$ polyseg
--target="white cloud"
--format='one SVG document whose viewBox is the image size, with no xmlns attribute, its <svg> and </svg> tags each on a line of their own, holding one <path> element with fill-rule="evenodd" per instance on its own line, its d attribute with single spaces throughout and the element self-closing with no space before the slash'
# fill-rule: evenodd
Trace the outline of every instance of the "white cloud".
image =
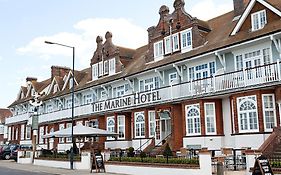
<svg viewBox="0 0 281 175">
<path fill-rule="evenodd" d="M 215 17 L 233 10 L 233 6 L 232 1 L 228 1 L 227 3 L 222 3 L 218 5 L 218 2 L 216 2 L 213 0 L 201 0 L 200 2 L 193 6 L 190 13 L 193 17 L 197 17 L 198 19 L 207 20 Z"/>
<path fill-rule="evenodd" d="M 72 53 L 68 48 L 50 45 L 46 45 L 44 41 L 49 41 L 56 42 L 72 46 L 75 46 L 76 52 L 76 57 L 79 61 L 79 64 L 84 68 L 90 64 L 90 60 L 93 54 L 96 47 L 96 38 L 99 34 L 104 37 L 105 33 L 108 31 L 112 32 L 113 36 L 113 43 L 120 46 L 131 48 L 137 48 L 146 44 L 147 42 L 147 31 L 140 27 L 133 24 L 130 20 L 121 18 L 117 19 L 97 18 L 91 18 L 80 21 L 73 26 L 78 32 L 73 33 L 65 32 L 58 33 L 51 36 L 42 36 L 35 38 L 29 43 L 27 45 L 17 49 L 19 54 L 30 55 L 35 55 L 45 60 L 48 60 L 55 56 L 59 56 L 68 57 L 72 55 Z"/>
</svg>

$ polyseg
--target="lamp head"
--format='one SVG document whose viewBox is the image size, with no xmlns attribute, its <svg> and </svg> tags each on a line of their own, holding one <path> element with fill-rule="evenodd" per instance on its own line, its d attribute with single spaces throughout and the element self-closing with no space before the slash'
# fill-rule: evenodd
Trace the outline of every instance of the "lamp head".
<svg viewBox="0 0 281 175">
<path fill-rule="evenodd" d="M 49 41 L 45 41 L 46 44 L 54 44 L 54 43 Z"/>
</svg>

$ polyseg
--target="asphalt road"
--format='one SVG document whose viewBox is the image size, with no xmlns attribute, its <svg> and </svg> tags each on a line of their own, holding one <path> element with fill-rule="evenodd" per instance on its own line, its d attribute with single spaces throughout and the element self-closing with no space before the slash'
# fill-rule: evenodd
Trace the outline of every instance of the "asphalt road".
<svg viewBox="0 0 281 175">
<path fill-rule="evenodd" d="M 32 172 L 24 171 L 12 169 L 12 167 L 8 168 L 2 167 L 0 167 L 0 175 L 50 175 L 52 174 L 40 173 L 36 173 L 34 172 L 35 173 Z"/>
</svg>

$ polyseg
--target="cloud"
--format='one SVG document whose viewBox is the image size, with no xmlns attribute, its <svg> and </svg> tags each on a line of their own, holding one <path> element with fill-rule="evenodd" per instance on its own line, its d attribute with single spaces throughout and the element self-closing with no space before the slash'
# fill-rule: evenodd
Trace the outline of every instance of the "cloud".
<svg viewBox="0 0 281 175">
<path fill-rule="evenodd" d="M 96 47 L 96 37 L 99 35 L 104 36 L 107 30 L 113 33 L 113 43 L 120 46 L 131 48 L 137 48 L 146 44 L 147 42 L 147 31 L 144 29 L 132 23 L 130 20 L 122 18 L 117 19 L 99 18 L 90 18 L 77 22 L 73 27 L 76 31 L 72 33 L 68 32 L 63 32 L 55 34 L 51 36 L 42 36 L 35 38 L 30 42 L 26 45 L 17 49 L 17 53 L 25 55 L 34 55 L 38 56 L 44 60 L 48 60 L 53 58 L 56 56 L 68 57 L 72 55 L 72 53 L 68 48 L 50 45 L 46 45 L 44 41 L 49 41 L 56 42 L 76 47 L 75 48 L 76 58 L 78 59 L 78 63 L 84 68 L 89 66 L 91 58 L 93 54 Z"/>
<path fill-rule="evenodd" d="M 219 4 L 213 0 L 201 0 L 201 1 L 193 6 L 190 13 L 193 17 L 197 17 L 198 19 L 207 20 L 215 17 L 233 10 L 233 6 L 232 1 L 230 1 L 227 3 L 221 3 Z"/>
</svg>

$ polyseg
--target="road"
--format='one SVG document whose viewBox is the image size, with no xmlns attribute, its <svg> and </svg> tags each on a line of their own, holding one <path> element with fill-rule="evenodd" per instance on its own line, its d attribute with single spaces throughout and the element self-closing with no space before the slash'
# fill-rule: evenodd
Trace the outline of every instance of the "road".
<svg viewBox="0 0 281 175">
<path fill-rule="evenodd" d="M 40 173 L 32 172 L 19 170 L 15 169 L 12 169 L 12 167 L 8 168 L 4 167 L 0 167 L 0 175 L 50 175 L 52 174 Z"/>
</svg>

